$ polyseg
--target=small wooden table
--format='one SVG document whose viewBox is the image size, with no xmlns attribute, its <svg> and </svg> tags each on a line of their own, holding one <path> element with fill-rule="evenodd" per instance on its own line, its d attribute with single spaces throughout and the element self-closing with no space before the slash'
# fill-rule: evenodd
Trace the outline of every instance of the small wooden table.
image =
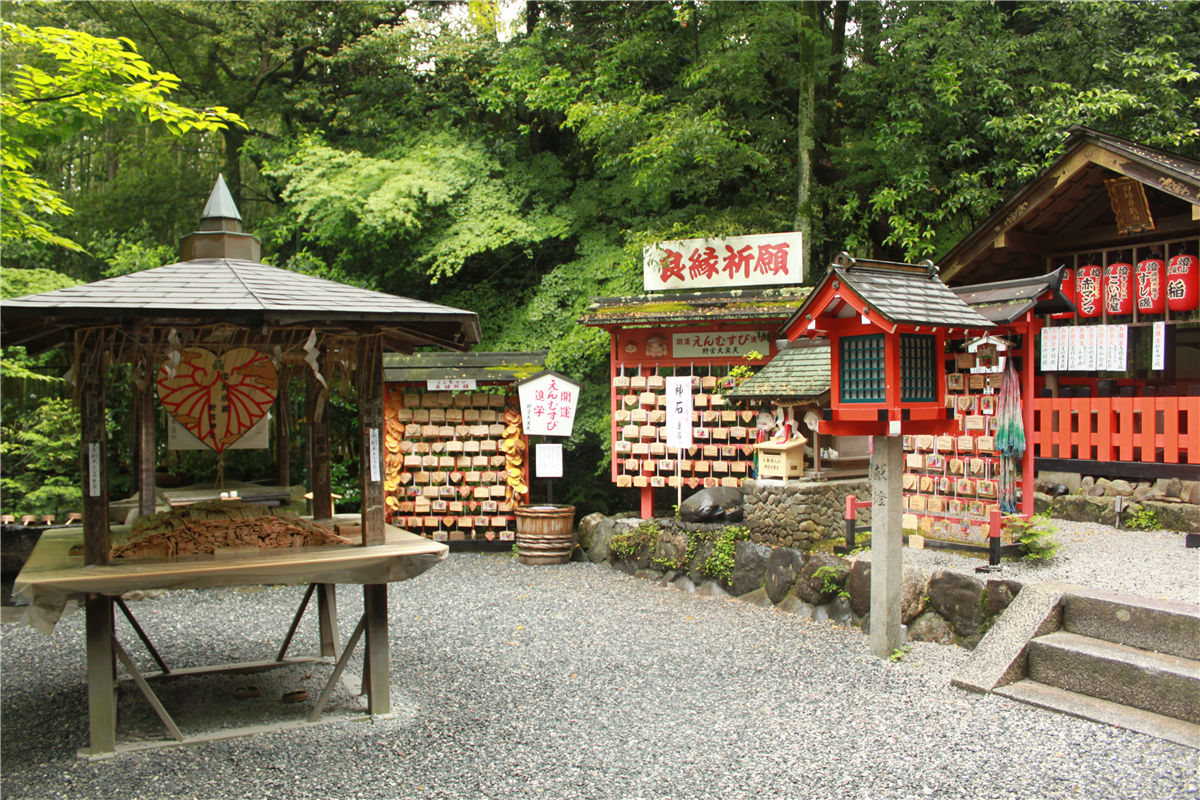
<svg viewBox="0 0 1200 800">
<path fill-rule="evenodd" d="M 83 597 L 86 609 L 90 747 L 79 752 L 84 758 L 106 758 L 122 751 L 216 739 L 296 726 L 291 724 L 245 729 L 234 728 L 190 737 L 180 732 L 146 680 L 172 674 L 120 597 L 126 591 L 266 584 L 310 584 L 275 660 L 190 669 L 189 673 L 265 669 L 306 659 L 286 658 L 287 649 L 315 589 L 318 593 L 322 655 L 337 658 L 335 669 L 307 721 L 316 722 L 359 640 L 365 634 L 364 681 L 371 716 L 390 715 L 387 597 L 386 584 L 417 576 L 446 558 L 448 546 L 387 525 L 385 544 L 371 546 L 347 545 L 284 549 L 222 555 L 140 559 L 85 566 L 82 555 L 70 554 L 82 544 L 82 530 L 47 530 L 14 583 L 13 594 L 31 602 L 27 622 L 49 634 L 67 602 Z M 159 717 L 171 738 L 160 742 L 118 743 L 116 739 L 115 660 L 121 662 Z M 334 587 L 338 582 L 364 586 L 364 614 L 339 655 Z M 119 608 L 163 671 L 143 676 L 115 637 L 114 609 Z M 359 515 L 339 515 L 338 521 L 358 521 Z"/>
</svg>

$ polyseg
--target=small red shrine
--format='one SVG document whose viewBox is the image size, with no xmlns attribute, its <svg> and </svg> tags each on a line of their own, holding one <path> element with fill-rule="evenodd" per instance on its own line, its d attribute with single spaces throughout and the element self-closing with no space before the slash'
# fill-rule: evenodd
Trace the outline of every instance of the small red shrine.
<svg viewBox="0 0 1200 800">
<path fill-rule="evenodd" d="M 856 259 L 843 252 L 831 266 L 822 282 L 781 329 L 790 341 L 802 336 L 827 338 L 830 342 L 832 384 L 829 409 L 824 409 L 820 432 L 837 435 L 898 435 L 902 433 L 944 433 L 949 426 L 943 363 L 947 337 L 969 338 L 991 329 L 992 323 L 964 303 L 939 280 L 937 267 L 928 261 L 917 265 Z"/>
</svg>

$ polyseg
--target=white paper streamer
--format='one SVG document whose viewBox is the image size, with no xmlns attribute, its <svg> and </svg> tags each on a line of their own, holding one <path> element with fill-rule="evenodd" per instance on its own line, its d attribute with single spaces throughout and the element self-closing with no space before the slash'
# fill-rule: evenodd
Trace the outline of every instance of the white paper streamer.
<svg viewBox="0 0 1200 800">
<path fill-rule="evenodd" d="M 319 349 L 316 347 L 317 333 L 314 327 L 311 332 L 303 348 L 306 354 L 305 359 L 306 363 L 310 366 L 315 378 L 319 381 L 324 388 L 328 389 L 327 383 L 318 366 L 318 362 L 320 355 Z"/>
</svg>

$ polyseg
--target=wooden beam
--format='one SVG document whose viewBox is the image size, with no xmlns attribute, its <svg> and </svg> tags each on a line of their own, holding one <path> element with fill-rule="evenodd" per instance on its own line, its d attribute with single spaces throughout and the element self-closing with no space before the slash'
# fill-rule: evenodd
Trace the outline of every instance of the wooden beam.
<svg viewBox="0 0 1200 800">
<path fill-rule="evenodd" d="M 358 339 L 356 372 L 360 423 L 360 465 L 361 527 L 364 547 L 385 543 L 383 477 L 384 477 L 382 342 L 380 335 L 366 335 Z"/>
<path fill-rule="evenodd" d="M 364 670 L 367 687 L 369 713 L 373 715 L 390 715 L 390 685 L 387 598 L 387 584 L 364 584 L 364 618 L 366 622 L 366 651 L 364 657 Z"/>
<path fill-rule="evenodd" d="M 277 485 L 284 486 L 290 486 L 291 482 L 290 465 L 290 438 L 291 428 L 289 383 L 290 385 L 290 372 L 284 367 L 279 377 L 278 389 L 275 405 L 275 456 L 277 473 L 276 478 Z"/>
<path fill-rule="evenodd" d="M 81 331 L 76 338 L 76 358 L 80 373 L 80 410 L 84 553 L 86 564 L 107 564 L 109 553 L 108 491 L 107 482 L 107 443 L 105 389 L 107 374 L 105 337 L 93 329 Z"/>
<path fill-rule="evenodd" d="M 138 509 L 139 516 L 148 516 L 156 512 L 156 451 L 155 408 L 154 399 L 156 391 L 151 372 L 147 374 L 141 387 L 134 386 L 137 456 L 136 463 L 136 481 L 139 494 Z"/>
<path fill-rule="evenodd" d="M 308 420 L 309 472 L 308 484 L 312 495 L 312 511 L 314 519 L 330 519 L 333 515 L 333 507 L 331 494 L 331 480 L 329 438 L 329 416 L 328 390 L 310 370 L 307 379 L 307 402 L 306 413 Z"/>
<path fill-rule="evenodd" d="M 88 594 L 85 601 L 85 612 L 90 748 L 89 755 L 96 756 L 113 753 L 116 745 L 116 698 L 113 642 L 114 638 L 113 602 L 111 598 L 96 594 Z"/>
</svg>

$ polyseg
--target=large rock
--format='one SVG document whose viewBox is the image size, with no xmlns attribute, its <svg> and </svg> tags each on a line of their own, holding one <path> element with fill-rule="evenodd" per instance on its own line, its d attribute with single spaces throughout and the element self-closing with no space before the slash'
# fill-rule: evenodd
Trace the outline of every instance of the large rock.
<svg viewBox="0 0 1200 800">
<path fill-rule="evenodd" d="M 1121 496 L 1128 497 L 1132 495 L 1134 491 L 1134 487 L 1126 480 L 1117 479 L 1109 482 L 1105 490 L 1105 495 L 1110 497 Z"/>
<path fill-rule="evenodd" d="M 713 487 L 698 491 L 683 501 L 679 509 L 679 518 L 685 522 L 734 522 L 742 520 L 742 494 L 740 489 L 733 487 Z"/>
<path fill-rule="evenodd" d="M 989 618 L 998 616 L 1006 609 L 1020 591 L 1023 585 L 1018 581 L 1006 579 L 989 579 L 986 585 L 988 601 L 987 606 L 987 614 Z"/>
<path fill-rule="evenodd" d="M 904 565 L 902 571 L 901 594 L 901 622 L 906 625 L 924 611 L 927 600 L 928 575 L 921 569 Z M 847 583 L 850 607 L 855 616 L 862 618 L 868 615 L 870 608 L 870 582 L 871 570 L 870 561 L 860 560 L 853 563 Z"/>
<path fill-rule="evenodd" d="M 1191 533 L 1200 532 L 1200 506 L 1181 503 L 1174 504 L 1149 500 L 1142 505 L 1154 512 L 1162 529 L 1172 531 L 1184 533 Z"/>
<path fill-rule="evenodd" d="M 859 618 L 865 617 L 870 612 L 870 584 L 871 566 L 869 561 L 857 560 L 852 564 L 847 583 L 847 589 L 850 595 L 849 602 L 852 613 Z"/>
<path fill-rule="evenodd" d="M 733 596 L 738 597 L 763 587 L 767 561 L 771 553 L 771 547 L 744 540 L 735 542 L 734 559 L 734 566 L 729 580 L 730 592 Z"/>
<path fill-rule="evenodd" d="M 814 554 L 804 563 L 795 586 L 795 592 L 800 599 L 813 605 L 821 605 L 830 601 L 843 589 L 850 570 L 850 564 L 846 559 L 828 554 Z"/>
<path fill-rule="evenodd" d="M 593 532 L 596 526 L 602 521 L 606 519 L 606 516 L 600 512 L 594 512 L 587 515 L 579 521 L 576 530 L 576 540 L 579 546 L 585 550 L 589 549 Z"/>
<path fill-rule="evenodd" d="M 704 541 L 698 544 L 692 557 L 686 564 L 687 572 L 688 577 L 699 586 L 708 576 L 705 570 L 705 565 L 713 550 L 713 543 L 710 541 Z"/>
<path fill-rule="evenodd" d="M 686 534 L 680 531 L 664 530 L 658 534 L 653 555 L 653 563 L 661 568 L 676 569 L 682 566 L 685 560 L 688 542 Z"/>
<path fill-rule="evenodd" d="M 589 535 L 589 543 L 587 547 L 588 557 L 592 562 L 597 563 L 608 561 L 610 557 L 609 544 L 618 529 L 618 523 L 612 519 L 605 518 L 594 525 Z"/>
<path fill-rule="evenodd" d="M 947 621 L 932 611 L 927 611 L 919 616 L 908 625 L 907 632 L 907 640 L 914 641 L 933 642 L 941 644 L 954 644 L 954 631 Z"/>
<path fill-rule="evenodd" d="M 803 564 L 803 558 L 800 551 L 790 548 L 774 548 L 767 559 L 764 581 L 764 588 L 773 603 L 778 604 L 784 599 L 798 577 Z"/>
<path fill-rule="evenodd" d="M 1187 503 L 1195 505 L 1200 505 L 1200 482 L 1191 482 L 1180 495 Z"/>
<path fill-rule="evenodd" d="M 985 616 L 982 600 L 984 585 L 974 578 L 945 570 L 940 570 L 931 577 L 928 592 L 932 609 L 947 621 L 958 635 L 964 638 L 969 638 L 978 635 Z"/>
<path fill-rule="evenodd" d="M 923 570 L 905 565 L 902 572 L 901 601 L 901 621 L 905 626 L 910 623 L 924 611 L 928 600 L 928 593 L 929 577 Z"/>
</svg>

